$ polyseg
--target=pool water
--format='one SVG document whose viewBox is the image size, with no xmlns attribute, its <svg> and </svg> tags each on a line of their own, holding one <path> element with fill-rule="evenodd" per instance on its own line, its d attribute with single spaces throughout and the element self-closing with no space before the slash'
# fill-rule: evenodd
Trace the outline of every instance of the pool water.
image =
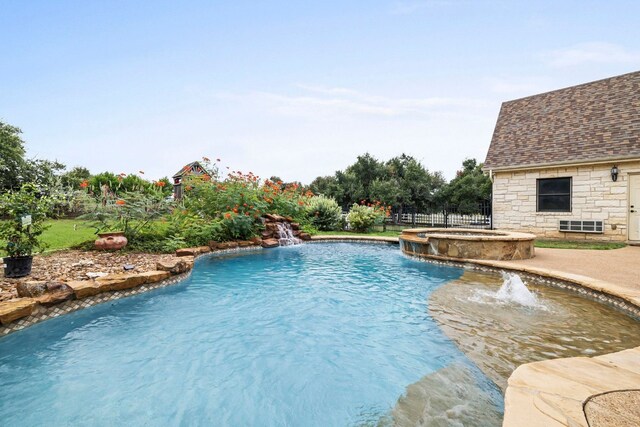
<svg viewBox="0 0 640 427">
<path fill-rule="evenodd" d="M 396 246 L 365 244 L 317 243 L 241 254 L 212 256 L 198 260 L 191 276 L 179 284 L 82 310 L 53 319 L 0 339 L 0 421 L 7 426 L 125 425 L 336 426 L 402 424 L 413 417 L 433 419 L 436 425 L 499 425 L 503 402 L 499 389 L 443 334 L 428 312 L 428 298 L 437 287 L 461 277 L 463 270 L 421 262 L 402 255 Z M 480 422 L 477 414 L 492 414 Z"/>
</svg>

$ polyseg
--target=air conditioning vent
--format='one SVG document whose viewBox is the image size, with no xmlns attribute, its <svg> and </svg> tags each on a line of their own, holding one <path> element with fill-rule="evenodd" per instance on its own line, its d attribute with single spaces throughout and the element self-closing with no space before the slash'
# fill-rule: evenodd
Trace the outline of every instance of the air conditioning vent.
<svg viewBox="0 0 640 427">
<path fill-rule="evenodd" d="M 604 233 L 604 222 L 601 220 L 559 220 L 559 231 L 564 232 L 571 232 L 594 233 Z"/>
</svg>

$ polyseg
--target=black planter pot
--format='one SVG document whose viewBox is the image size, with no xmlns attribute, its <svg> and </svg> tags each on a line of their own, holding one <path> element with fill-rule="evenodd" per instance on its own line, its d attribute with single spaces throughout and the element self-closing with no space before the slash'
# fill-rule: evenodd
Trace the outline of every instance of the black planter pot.
<svg viewBox="0 0 640 427">
<path fill-rule="evenodd" d="M 33 256 L 20 256 L 18 257 L 9 257 L 3 258 L 4 264 L 5 262 L 4 273 L 5 277 L 10 278 L 17 278 L 26 276 L 31 273 Z"/>
</svg>

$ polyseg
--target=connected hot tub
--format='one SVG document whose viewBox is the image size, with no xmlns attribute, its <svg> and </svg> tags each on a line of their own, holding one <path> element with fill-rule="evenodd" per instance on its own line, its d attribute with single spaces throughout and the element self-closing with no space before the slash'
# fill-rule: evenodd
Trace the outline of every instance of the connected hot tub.
<svg viewBox="0 0 640 427">
<path fill-rule="evenodd" d="M 534 246 L 535 234 L 489 230 L 429 228 L 420 228 L 418 229 L 405 229 L 399 237 L 401 249 L 405 253 L 421 257 L 439 256 L 451 258 L 495 260 L 518 260 L 534 258 Z"/>
</svg>

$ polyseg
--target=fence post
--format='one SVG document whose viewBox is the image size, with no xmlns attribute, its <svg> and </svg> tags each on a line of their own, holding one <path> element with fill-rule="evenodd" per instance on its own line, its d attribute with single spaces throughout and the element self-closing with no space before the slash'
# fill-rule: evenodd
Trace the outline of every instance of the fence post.
<svg viewBox="0 0 640 427">
<path fill-rule="evenodd" d="M 448 212 L 446 208 L 443 210 L 444 220 L 444 228 L 448 228 Z"/>
</svg>

